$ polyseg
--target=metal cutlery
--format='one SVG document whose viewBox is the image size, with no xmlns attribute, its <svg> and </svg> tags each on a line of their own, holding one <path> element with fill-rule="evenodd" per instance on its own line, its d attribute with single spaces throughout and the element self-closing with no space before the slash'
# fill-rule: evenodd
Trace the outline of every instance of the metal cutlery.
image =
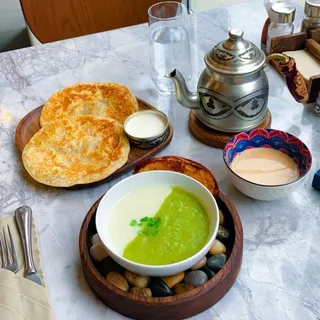
<svg viewBox="0 0 320 320">
<path fill-rule="evenodd" d="M 15 273 L 18 271 L 18 263 L 14 244 L 9 225 L 7 225 L 7 236 L 5 230 L 4 226 L 2 229 L 3 233 L 2 241 L 1 238 L 1 234 L 0 237 L 0 268 L 3 268 L 11 271 Z"/>
<path fill-rule="evenodd" d="M 22 242 L 25 260 L 25 278 L 26 278 L 40 285 L 41 285 L 41 281 L 34 264 L 32 252 L 31 232 L 32 222 L 32 209 L 28 206 L 22 206 L 15 210 L 15 218 L 21 238 Z"/>
</svg>

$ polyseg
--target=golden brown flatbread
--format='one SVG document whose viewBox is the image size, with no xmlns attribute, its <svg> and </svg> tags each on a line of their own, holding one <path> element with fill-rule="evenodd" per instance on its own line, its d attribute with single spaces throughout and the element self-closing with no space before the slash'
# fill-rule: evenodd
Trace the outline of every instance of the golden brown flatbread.
<svg viewBox="0 0 320 320">
<path fill-rule="evenodd" d="M 134 170 L 134 174 L 147 171 L 158 170 L 164 170 L 173 171 L 185 174 L 197 180 L 205 186 L 213 195 L 217 199 L 219 196 L 219 189 L 216 180 L 210 170 L 205 167 L 199 163 L 192 160 L 176 156 L 166 156 L 162 157 L 157 157 L 150 159 L 143 160 L 138 163 Z"/>
<path fill-rule="evenodd" d="M 112 118 L 117 120 L 123 124 L 127 117 L 139 109 L 137 101 L 135 97 L 127 87 L 119 84 L 111 83 L 93 83 L 91 84 L 77 84 L 63 89 L 53 94 L 44 105 L 40 117 L 40 125 L 43 127 L 52 121 L 71 116 L 86 115 L 91 115 L 97 118 Z"/>
<path fill-rule="evenodd" d="M 68 118 L 63 118 L 59 120 L 51 122 L 37 132 L 23 150 L 22 157 L 24 166 L 33 179 L 41 183 L 52 186 L 61 187 L 68 187 L 79 184 L 85 184 L 90 183 L 104 179 L 126 163 L 130 149 L 129 142 L 124 132 L 122 125 L 117 121 L 110 118 L 102 119 L 98 119 L 91 116 L 75 116 Z"/>
</svg>

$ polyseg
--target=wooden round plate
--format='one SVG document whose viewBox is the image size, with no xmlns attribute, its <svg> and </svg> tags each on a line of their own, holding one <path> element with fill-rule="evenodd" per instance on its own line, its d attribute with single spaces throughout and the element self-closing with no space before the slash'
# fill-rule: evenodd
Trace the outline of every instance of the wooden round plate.
<svg viewBox="0 0 320 320">
<path fill-rule="evenodd" d="M 238 133 L 223 132 L 212 129 L 203 124 L 197 117 L 197 110 L 191 110 L 189 114 L 189 129 L 195 138 L 201 142 L 207 145 L 218 148 L 223 149 L 227 143 L 232 137 Z M 272 119 L 270 110 L 268 110 L 265 120 L 256 128 L 270 128 Z"/>
<path fill-rule="evenodd" d="M 221 192 L 217 201 L 219 208 L 223 212 L 225 219 L 224 226 L 232 233 L 229 242 L 225 242 L 228 259 L 224 267 L 210 280 L 201 286 L 183 294 L 166 297 L 156 298 L 158 297 L 150 298 L 140 297 L 119 289 L 106 280 L 106 274 L 111 271 L 116 271 L 123 272 L 123 268 L 117 264 L 109 257 L 101 262 L 96 262 L 92 260 L 89 254 L 92 236 L 96 233 L 95 218 L 96 210 L 100 202 L 101 198 L 91 207 L 85 218 L 80 231 L 79 242 L 79 247 L 83 271 L 86 279 L 90 287 L 96 296 L 105 304 L 114 310 L 124 315 L 135 319 L 148 320 L 168 319 L 173 320 L 187 318 L 195 315 L 205 310 L 213 305 L 225 295 L 234 283 L 238 275 L 242 263 L 243 243 L 243 236 L 242 225 L 236 209 L 228 198 Z"/>
<path fill-rule="evenodd" d="M 77 185 L 70 188 L 78 188 L 90 186 L 94 186 L 97 184 L 111 180 L 131 169 L 139 162 L 144 159 L 152 157 L 161 151 L 171 142 L 173 135 L 173 129 L 171 124 L 169 124 L 169 132 L 167 138 L 159 144 L 152 148 L 148 149 L 143 149 L 132 146 L 129 153 L 128 160 L 125 165 L 120 168 L 115 172 L 106 178 L 102 180 L 88 184 Z M 43 106 L 40 106 L 27 114 L 19 123 L 16 129 L 15 136 L 15 142 L 18 149 L 22 152 L 24 148 L 28 143 L 35 133 L 36 133 L 41 129 L 39 121 L 41 112 Z M 155 109 L 154 107 L 136 96 L 139 106 L 139 110 Z"/>
</svg>

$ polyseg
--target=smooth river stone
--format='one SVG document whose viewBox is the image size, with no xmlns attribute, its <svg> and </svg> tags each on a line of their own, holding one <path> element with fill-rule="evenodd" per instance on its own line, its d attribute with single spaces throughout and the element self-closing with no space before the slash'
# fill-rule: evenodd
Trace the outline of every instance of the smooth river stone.
<svg viewBox="0 0 320 320">
<path fill-rule="evenodd" d="M 124 276 L 123 277 L 120 273 L 113 271 L 108 273 L 106 278 L 107 278 L 108 281 L 120 289 L 124 291 L 128 291 L 129 289 L 129 285 L 127 281 Z"/>
<path fill-rule="evenodd" d="M 184 272 L 180 272 L 180 273 L 170 276 L 162 277 L 161 279 L 166 283 L 169 288 L 173 288 L 174 286 L 182 281 L 184 277 Z"/>
<path fill-rule="evenodd" d="M 223 225 L 224 223 L 224 215 L 220 209 L 219 210 L 219 225 Z"/>
<path fill-rule="evenodd" d="M 205 257 L 204 256 L 201 260 L 192 267 L 191 266 L 191 270 L 197 270 L 201 268 L 206 264 L 207 258 Z"/>
<path fill-rule="evenodd" d="M 208 280 L 206 273 L 200 270 L 194 270 L 196 271 L 192 271 L 187 274 L 184 279 L 184 283 L 189 284 L 195 287 L 201 286 L 203 284 Z"/>
<path fill-rule="evenodd" d="M 209 251 L 211 255 L 215 255 L 220 253 L 224 253 L 226 252 L 226 248 L 223 243 L 216 239 L 213 244 Z"/>
<path fill-rule="evenodd" d="M 151 289 L 153 297 L 162 297 L 169 296 L 173 295 L 173 292 L 161 278 L 151 278 L 150 285 L 149 283 L 149 288 Z"/>
<path fill-rule="evenodd" d="M 138 288 L 145 288 L 148 286 L 150 279 L 151 278 L 147 276 L 143 276 L 132 272 L 128 270 L 127 269 L 124 273 L 124 275 L 127 281 L 132 285 Z"/>
<path fill-rule="evenodd" d="M 105 249 L 104 245 L 101 243 L 97 243 L 93 245 L 92 245 L 90 249 L 90 254 L 93 259 L 97 261 L 101 261 L 109 256 L 106 250 Z"/>
<path fill-rule="evenodd" d="M 215 276 L 215 272 L 211 270 L 211 269 L 206 266 L 205 266 L 200 269 L 204 272 L 205 272 L 208 278 L 208 280 L 209 280 Z"/>
<path fill-rule="evenodd" d="M 217 272 L 218 271 L 225 265 L 226 261 L 226 255 L 224 254 L 218 254 L 209 258 L 207 262 L 207 266 L 212 270 Z"/>
<path fill-rule="evenodd" d="M 92 238 L 92 242 L 91 240 L 92 244 L 93 245 L 99 243 L 101 243 L 102 242 L 98 234 L 97 233 L 93 235 Z"/>
<path fill-rule="evenodd" d="M 131 287 L 129 291 L 129 292 L 139 296 L 146 297 L 152 297 L 152 293 L 150 289 L 149 288 L 145 288 Z"/>
<path fill-rule="evenodd" d="M 223 240 L 227 240 L 230 236 L 230 232 L 225 228 L 221 226 L 219 226 L 217 235 L 217 239 L 223 241 Z"/>
<path fill-rule="evenodd" d="M 174 287 L 174 291 L 176 295 L 185 293 L 186 292 L 190 291 L 195 288 L 192 285 L 184 283 L 180 283 L 178 284 Z"/>
</svg>

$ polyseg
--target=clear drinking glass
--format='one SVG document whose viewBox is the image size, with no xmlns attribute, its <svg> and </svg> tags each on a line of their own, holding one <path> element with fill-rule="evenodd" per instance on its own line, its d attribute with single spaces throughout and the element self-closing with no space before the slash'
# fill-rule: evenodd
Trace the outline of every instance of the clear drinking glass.
<svg viewBox="0 0 320 320">
<path fill-rule="evenodd" d="M 186 80 L 190 79 L 192 73 L 191 54 L 188 25 L 188 14 L 186 6 L 178 2 L 171 1 L 156 3 L 148 9 L 149 21 L 149 32 L 151 75 L 153 82 L 160 91 L 165 94 L 169 94 L 174 91 L 174 86 L 172 80 L 164 77 L 165 74 L 169 73 L 175 69 L 179 70 L 184 76 Z"/>
</svg>

